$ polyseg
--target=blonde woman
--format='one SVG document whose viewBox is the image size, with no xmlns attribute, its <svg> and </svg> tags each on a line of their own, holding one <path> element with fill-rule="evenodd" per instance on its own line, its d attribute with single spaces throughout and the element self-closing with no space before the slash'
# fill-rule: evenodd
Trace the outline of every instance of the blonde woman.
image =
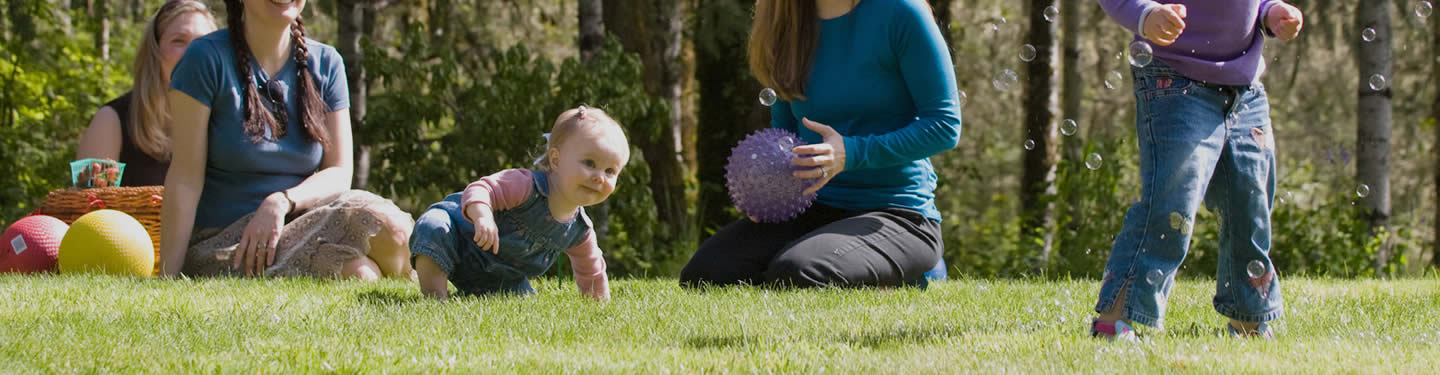
<svg viewBox="0 0 1440 375">
<path fill-rule="evenodd" d="M 123 181 L 126 186 L 140 186 L 163 185 L 170 158 L 170 140 L 167 124 L 169 117 L 166 95 L 168 91 L 170 75 L 191 41 L 218 29 L 210 9 L 198 0 L 172 0 L 166 2 L 156 13 L 147 26 L 137 52 L 133 77 L 134 85 L 131 91 L 107 103 L 98 110 L 78 145 L 76 159 L 97 158 L 117 160 L 126 164 Z"/>
</svg>

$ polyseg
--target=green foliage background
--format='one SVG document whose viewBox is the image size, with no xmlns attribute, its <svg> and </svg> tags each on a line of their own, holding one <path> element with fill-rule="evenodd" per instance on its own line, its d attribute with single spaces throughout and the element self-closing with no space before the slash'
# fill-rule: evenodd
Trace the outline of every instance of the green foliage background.
<svg viewBox="0 0 1440 375">
<path fill-rule="evenodd" d="M 50 26 L 67 19 L 76 20 L 82 17 L 60 10 L 45 11 L 36 4 L 36 8 L 20 8 L 33 14 L 32 20 L 36 25 L 30 38 L 22 38 L 15 30 L 6 30 L 10 36 L 0 46 L 0 170 L 8 181 L 0 185 L 0 224 L 8 223 L 36 209 L 47 192 L 70 184 L 68 161 L 73 160 L 79 136 L 88 124 L 95 110 L 128 89 L 130 80 L 128 68 L 101 61 L 90 39 L 74 37 L 73 30 L 88 27 L 83 21 L 66 28 Z M 114 44 L 112 61 L 133 61 L 134 45 Z M 117 33 L 138 33 L 139 27 L 128 25 L 115 28 Z"/>
</svg>

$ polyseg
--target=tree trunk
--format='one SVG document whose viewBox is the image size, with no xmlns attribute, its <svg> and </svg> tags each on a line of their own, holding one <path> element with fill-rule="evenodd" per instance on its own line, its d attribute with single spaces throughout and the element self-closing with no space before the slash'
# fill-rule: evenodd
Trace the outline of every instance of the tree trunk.
<svg viewBox="0 0 1440 375">
<path fill-rule="evenodd" d="M 1432 148 L 1435 158 L 1436 167 L 1432 169 L 1434 174 L 1435 206 L 1435 214 L 1431 221 L 1434 227 L 1431 260 L 1433 266 L 1440 269 L 1440 91 L 1437 91 L 1432 108 L 1432 116 L 1433 126 L 1436 132 L 1436 138 Z M 1440 20 L 1431 19 L 1430 23 L 1433 29 L 1432 42 L 1432 56 L 1440 56 Z M 1440 87 L 1440 57 L 1432 61 L 1432 87 Z"/>
<path fill-rule="evenodd" d="M 13 22 L 12 17 L 13 10 L 16 6 L 17 0 L 7 0 L 0 8 L 0 40 L 8 49 L 11 45 L 10 42 L 14 32 L 12 29 Z"/>
<path fill-rule="evenodd" d="M 769 108 L 759 104 L 757 96 L 762 87 L 749 71 L 747 57 L 748 31 L 755 0 L 700 0 L 695 11 L 694 41 L 696 57 L 696 77 L 699 93 L 699 124 L 697 146 L 699 193 L 697 213 L 701 240 L 740 217 L 731 210 L 732 204 L 725 185 L 725 167 L 731 148 L 750 132 L 767 127 L 770 116 Z"/>
<path fill-rule="evenodd" d="M 578 18 L 579 32 L 578 45 L 581 62 L 588 62 L 593 55 L 602 47 L 605 33 L 603 14 L 603 0 L 579 0 L 578 5 Z M 592 222 L 597 239 L 601 243 L 605 243 L 608 233 L 608 219 L 610 208 L 610 202 L 606 201 L 592 207 L 588 212 Z"/>
<path fill-rule="evenodd" d="M 371 146 L 366 141 L 364 134 L 368 92 L 368 81 L 364 61 L 364 41 L 368 36 L 370 29 L 366 17 L 367 11 L 371 5 L 369 0 L 347 0 L 336 2 L 336 21 L 338 25 L 338 40 L 336 46 L 345 61 L 350 101 L 349 109 L 354 137 L 354 173 L 352 177 L 352 189 L 367 189 L 371 162 Z"/>
<path fill-rule="evenodd" d="M 74 23 L 72 19 L 71 13 L 64 8 L 64 2 L 61 0 L 17 0 L 26 4 L 21 9 L 32 13 L 22 15 L 33 23 L 37 17 L 47 22 L 49 27 L 58 30 L 65 35 L 71 35 L 75 33 L 72 27 Z M 35 24 L 31 23 L 32 38 L 20 40 L 33 46 L 41 41 L 34 40 Z"/>
<path fill-rule="evenodd" d="M 1084 10 L 1089 3 L 1072 1 L 1067 3 L 1057 3 L 1060 13 L 1059 19 L 1062 67 L 1061 92 L 1061 112 L 1065 119 L 1085 124 L 1094 123 L 1083 118 L 1082 113 L 1082 99 L 1085 93 L 1084 78 L 1080 70 L 1080 41 L 1085 38 L 1082 29 Z M 1062 239 L 1058 247 L 1062 252 L 1068 247 L 1064 240 L 1064 233 L 1075 233 L 1082 229 L 1083 222 L 1077 216 L 1084 192 L 1068 188 L 1063 195 L 1063 201 L 1057 199 L 1056 217 L 1057 223 L 1055 235 Z M 1072 174 L 1086 172 L 1083 166 L 1085 137 L 1081 136 L 1078 126 L 1070 136 L 1059 137 L 1062 148 L 1061 157 L 1067 160 L 1067 173 Z"/>
<path fill-rule="evenodd" d="M 149 21 L 144 18 L 146 14 L 145 0 L 130 0 L 128 7 L 130 11 L 129 16 L 132 23 L 140 23 Z"/>
<path fill-rule="evenodd" d="M 5 30 L 9 31 L 10 40 L 15 42 L 16 46 L 35 39 L 36 31 L 36 27 L 34 17 L 34 11 L 37 5 L 28 0 L 9 0 L 7 10 L 8 26 Z M 17 48 L 17 51 L 22 51 L 24 48 Z"/>
<path fill-rule="evenodd" d="M 96 49 L 101 61 L 109 62 L 109 38 L 111 25 L 110 18 L 110 12 L 107 0 L 95 0 L 93 4 L 93 10 L 94 16 L 97 22 L 95 39 Z M 106 64 L 107 69 L 109 64 Z"/>
<path fill-rule="evenodd" d="M 1026 133 L 1021 141 L 1028 145 L 1033 141 L 1033 149 L 1025 151 L 1021 189 L 1022 214 L 1021 233 L 1022 244 L 1030 244 L 1040 235 L 1041 252 L 1034 266 L 1036 272 L 1043 270 L 1048 263 L 1051 253 L 1052 234 L 1050 228 L 1053 219 L 1053 205 L 1049 196 L 1054 194 L 1055 168 L 1058 161 L 1058 137 L 1056 125 L 1057 97 L 1055 87 L 1055 68 L 1057 50 L 1055 42 L 1056 23 L 1045 20 L 1044 11 L 1054 0 L 1029 0 L 1028 22 L 1030 29 L 1025 40 L 1036 49 L 1036 57 L 1026 65 L 1027 76 L 1024 99 Z"/>
<path fill-rule="evenodd" d="M 428 15 L 428 24 L 430 27 L 431 39 L 443 45 L 453 46 L 454 37 L 460 30 L 451 30 L 452 22 L 452 12 L 454 8 L 453 0 L 432 0 L 430 8 L 427 9 Z"/>
<path fill-rule="evenodd" d="M 1391 92 L 1388 84 L 1376 90 L 1371 85 L 1372 77 L 1377 75 L 1385 78 L 1387 82 L 1392 80 L 1392 38 L 1390 20 L 1391 0 L 1377 0 L 1363 3 L 1356 10 L 1356 29 L 1374 28 L 1377 34 L 1376 38 L 1371 42 L 1357 41 L 1356 58 L 1359 73 L 1357 120 L 1357 180 L 1362 184 L 1368 185 L 1369 195 L 1360 198 L 1372 235 L 1386 228 L 1390 214 L 1390 189 L 1388 163 L 1390 144 L 1392 111 Z M 1390 256 L 1388 242 L 1379 249 L 1374 265 L 1377 273 L 1383 273 L 1389 262 Z"/>
<path fill-rule="evenodd" d="M 662 128 L 659 137 L 636 137 L 631 140 L 643 153 L 651 169 L 650 186 L 660 221 L 670 227 L 662 232 L 672 234 L 677 243 L 693 242 L 698 239 L 693 229 L 695 220 L 691 218 L 686 193 L 687 174 L 682 158 L 682 144 L 679 136 L 682 132 L 682 92 L 686 68 L 682 59 L 683 44 L 684 2 L 669 0 L 628 1 L 606 0 L 602 11 L 605 25 L 610 32 L 618 36 L 626 51 L 639 54 L 645 66 L 645 85 L 650 94 L 664 99 L 669 105 L 669 125 Z"/>
<path fill-rule="evenodd" d="M 1088 2 L 1071 2 L 1060 8 L 1062 54 L 1062 87 L 1061 106 L 1064 117 L 1082 124 L 1089 124 L 1082 116 L 1082 101 L 1084 94 L 1084 78 L 1080 71 L 1080 48 L 1079 41 L 1083 39 L 1081 26 L 1083 12 Z M 1063 140 L 1064 150 L 1063 156 L 1073 161 L 1081 161 L 1084 144 L 1077 128 L 1076 132 Z"/>
<path fill-rule="evenodd" d="M 603 18 L 603 0 L 578 0 L 579 50 L 582 61 L 586 60 L 598 50 L 602 45 L 605 33 Z"/>
</svg>

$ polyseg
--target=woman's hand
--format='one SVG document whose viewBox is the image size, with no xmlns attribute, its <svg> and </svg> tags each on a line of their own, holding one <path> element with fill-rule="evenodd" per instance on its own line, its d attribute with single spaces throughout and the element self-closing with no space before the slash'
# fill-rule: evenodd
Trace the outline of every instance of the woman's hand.
<svg viewBox="0 0 1440 375">
<path fill-rule="evenodd" d="M 809 178 L 818 179 L 817 182 L 803 192 L 807 195 L 815 193 L 819 190 L 835 176 L 844 171 L 846 163 L 846 154 L 843 136 L 829 126 L 805 118 L 801 120 L 805 126 L 823 137 L 822 143 L 804 145 L 796 147 L 791 151 L 799 156 L 791 160 L 793 165 L 804 167 L 818 167 L 793 172 L 793 176 L 801 178 Z"/>
<path fill-rule="evenodd" d="M 247 275 L 262 276 L 265 269 L 274 262 L 276 248 L 284 223 L 284 218 L 292 208 L 290 200 L 281 192 L 276 192 L 267 197 L 261 204 L 246 226 L 233 258 L 233 268 L 240 268 Z"/>
<path fill-rule="evenodd" d="M 489 250 L 498 255 L 499 247 L 498 232 L 491 209 L 486 204 L 471 204 L 466 207 L 466 216 L 471 218 L 475 233 L 473 240 L 482 250 Z"/>
</svg>

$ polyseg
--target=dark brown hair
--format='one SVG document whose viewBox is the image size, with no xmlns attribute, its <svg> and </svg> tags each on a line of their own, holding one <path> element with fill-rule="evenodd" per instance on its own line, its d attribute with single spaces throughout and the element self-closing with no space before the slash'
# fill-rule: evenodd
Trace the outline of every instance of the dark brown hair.
<svg viewBox="0 0 1440 375">
<path fill-rule="evenodd" d="M 236 56 L 236 66 L 242 87 L 242 100 L 243 126 L 247 135 L 257 142 L 263 138 L 266 128 L 276 139 L 285 136 L 287 116 L 283 101 L 278 109 L 278 118 L 264 107 L 259 91 L 255 86 L 250 61 L 253 55 L 245 37 L 244 10 L 243 0 L 225 0 L 230 40 Z M 324 147 L 328 147 L 323 121 L 326 110 L 325 105 L 317 90 L 313 75 L 309 69 L 308 48 L 305 41 L 305 28 L 302 19 L 298 17 L 290 26 L 294 50 L 293 54 L 297 67 L 297 113 L 309 139 L 320 143 Z"/>
<path fill-rule="evenodd" d="M 806 99 L 804 94 L 818 43 L 820 18 L 815 0 L 758 0 L 748 42 L 749 65 L 752 73 L 763 86 L 774 89 L 781 99 L 789 101 Z M 928 15 L 933 12 L 927 1 L 919 1 Z M 855 1 L 857 8 L 860 1 Z"/>
</svg>

